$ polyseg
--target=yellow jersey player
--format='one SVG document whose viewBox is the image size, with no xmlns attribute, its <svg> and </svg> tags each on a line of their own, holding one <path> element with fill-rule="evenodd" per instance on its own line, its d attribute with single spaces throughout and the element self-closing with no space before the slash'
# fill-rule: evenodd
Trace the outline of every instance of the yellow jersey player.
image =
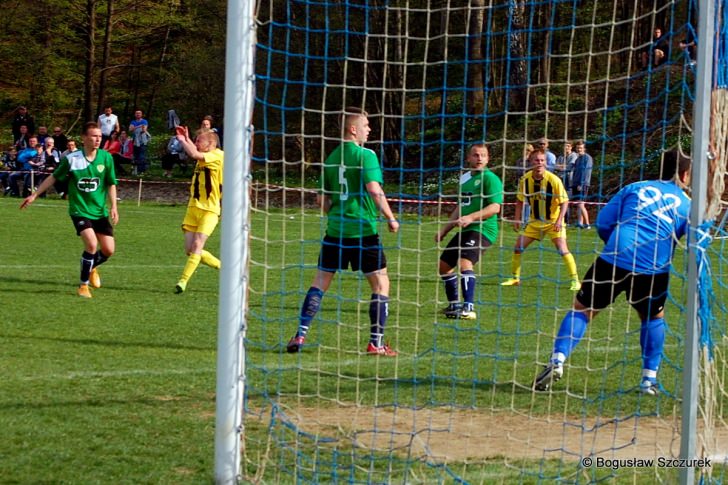
<svg viewBox="0 0 728 485">
<path fill-rule="evenodd" d="M 546 170 L 546 155 L 543 149 L 536 149 L 530 154 L 529 159 L 532 169 L 521 177 L 518 188 L 514 228 L 521 231 L 521 219 L 524 203 L 530 205 L 530 214 L 528 222 L 517 239 L 512 258 L 512 277 L 500 284 L 504 286 L 520 285 L 521 261 L 522 254 L 528 246 L 536 240 L 540 241 L 545 237 L 549 237 L 562 257 L 571 279 L 570 291 L 579 291 L 580 285 L 575 261 L 567 246 L 565 229 L 563 221 L 568 209 L 568 196 L 563 184 L 559 177 Z"/>
<path fill-rule="evenodd" d="M 221 211 L 221 199 L 223 179 L 223 151 L 218 148 L 218 138 L 215 132 L 205 132 L 198 135 L 193 143 L 189 136 L 189 130 L 185 127 L 178 127 L 176 136 L 190 159 L 196 160 L 190 191 L 190 197 L 187 210 L 182 225 L 185 236 L 185 250 L 188 258 L 180 278 L 175 287 L 175 293 L 182 293 L 186 290 L 187 284 L 197 268 L 200 262 L 215 269 L 220 269 L 220 260 L 204 249 L 204 245 L 218 223 Z"/>
</svg>

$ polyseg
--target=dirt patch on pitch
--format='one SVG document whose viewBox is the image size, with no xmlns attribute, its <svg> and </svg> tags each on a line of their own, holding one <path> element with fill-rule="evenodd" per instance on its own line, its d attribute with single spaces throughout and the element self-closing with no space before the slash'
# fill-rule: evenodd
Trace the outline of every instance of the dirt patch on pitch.
<svg viewBox="0 0 728 485">
<path fill-rule="evenodd" d="M 284 417 L 306 435 L 348 442 L 357 447 L 406 455 L 411 459 L 422 459 L 439 463 L 462 462 L 499 457 L 531 459 L 550 459 L 577 460 L 586 456 L 599 456 L 612 459 L 678 457 L 680 448 L 680 422 L 670 417 L 666 419 L 655 417 L 631 417 L 620 420 L 555 416 L 547 417 L 500 413 L 486 413 L 475 410 L 422 409 L 418 410 L 361 407 L 287 409 Z M 728 451 L 728 430 L 720 428 L 712 438 L 711 455 L 725 456 Z"/>
</svg>

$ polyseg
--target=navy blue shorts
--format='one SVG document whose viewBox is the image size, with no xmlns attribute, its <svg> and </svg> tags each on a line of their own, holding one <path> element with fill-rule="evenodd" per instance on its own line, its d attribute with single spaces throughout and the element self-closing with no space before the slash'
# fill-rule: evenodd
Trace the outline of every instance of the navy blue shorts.
<svg viewBox="0 0 728 485">
<path fill-rule="evenodd" d="M 339 270 L 346 270 L 350 266 L 353 271 L 361 270 L 364 274 L 368 274 L 386 268 L 387 262 L 378 235 L 367 236 L 360 238 L 337 238 L 326 235 L 323 240 L 318 264 L 320 270 L 328 272 L 335 272 Z"/>
</svg>

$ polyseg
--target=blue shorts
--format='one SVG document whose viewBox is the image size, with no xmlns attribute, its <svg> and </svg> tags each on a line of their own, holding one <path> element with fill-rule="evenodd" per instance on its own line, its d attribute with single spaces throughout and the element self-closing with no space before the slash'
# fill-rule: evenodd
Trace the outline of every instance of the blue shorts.
<svg viewBox="0 0 728 485">
<path fill-rule="evenodd" d="M 340 238 L 327 236 L 323 239 L 318 265 L 319 270 L 327 272 L 335 272 L 348 269 L 350 265 L 353 271 L 361 270 L 365 275 L 386 268 L 387 262 L 378 235 L 374 235 L 357 238 Z"/>
</svg>

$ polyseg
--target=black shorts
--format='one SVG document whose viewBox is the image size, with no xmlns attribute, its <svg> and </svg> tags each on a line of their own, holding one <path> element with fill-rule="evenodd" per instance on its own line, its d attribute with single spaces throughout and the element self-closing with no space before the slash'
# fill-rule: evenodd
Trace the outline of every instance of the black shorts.
<svg viewBox="0 0 728 485">
<path fill-rule="evenodd" d="M 476 231 L 464 231 L 457 234 L 451 239 L 446 248 L 441 255 L 440 260 L 447 264 L 450 268 L 457 266 L 459 259 L 466 259 L 470 261 L 474 264 L 478 262 L 483 251 L 493 244 L 481 233 Z"/>
<path fill-rule="evenodd" d="M 583 201 L 587 199 L 589 191 L 589 186 L 582 186 L 582 189 L 580 190 L 577 189 L 577 186 L 573 186 L 572 189 L 571 199 L 574 201 Z"/>
<path fill-rule="evenodd" d="M 77 235 L 79 235 L 83 231 L 90 228 L 97 234 L 107 235 L 113 237 L 113 227 L 107 217 L 100 219 L 91 219 L 80 217 L 71 216 Z"/>
<path fill-rule="evenodd" d="M 582 283 L 580 290 L 575 297 L 583 306 L 596 310 L 601 310 L 612 304 L 621 293 L 625 292 L 628 303 L 643 316 L 651 318 L 660 313 L 664 308 L 668 293 L 669 273 L 653 274 L 638 274 L 615 266 L 598 257 L 587 272 Z"/>
<path fill-rule="evenodd" d="M 378 235 L 367 236 L 360 238 L 337 238 L 326 235 L 323 240 L 318 264 L 320 270 L 328 272 L 335 272 L 339 270 L 346 270 L 350 266 L 353 271 L 361 270 L 365 275 L 386 268 L 387 262 Z"/>
</svg>

